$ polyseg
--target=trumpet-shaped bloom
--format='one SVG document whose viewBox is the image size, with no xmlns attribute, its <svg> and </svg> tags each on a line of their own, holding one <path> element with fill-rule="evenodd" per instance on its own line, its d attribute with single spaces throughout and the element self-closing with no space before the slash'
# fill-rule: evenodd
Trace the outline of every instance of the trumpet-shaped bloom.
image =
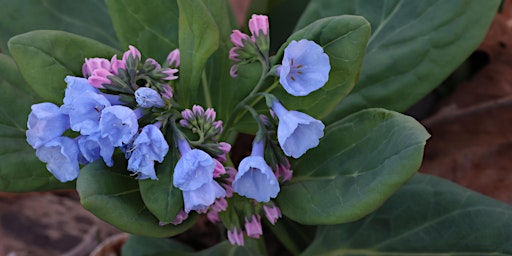
<svg viewBox="0 0 512 256">
<path fill-rule="evenodd" d="M 76 179 L 79 173 L 79 165 L 78 161 L 79 153 L 79 149 L 77 143 L 73 139 L 66 137 L 58 137 L 44 144 L 36 150 L 36 156 L 43 162 L 47 163 L 46 167 L 59 181 L 64 182 L 70 181 Z"/>
<path fill-rule="evenodd" d="M 154 167 L 154 161 L 162 162 L 168 151 L 169 147 L 163 135 L 158 127 L 154 125 L 146 125 L 141 131 L 134 141 L 128 163 L 128 170 L 137 173 L 139 179 L 145 179 L 150 178 L 155 180 L 157 179 Z"/>
<path fill-rule="evenodd" d="M 156 107 L 161 108 L 165 106 L 165 104 L 160 95 L 156 90 L 146 87 L 139 87 L 135 92 L 135 98 L 139 106 L 145 108 Z"/>
<path fill-rule="evenodd" d="M 319 143 L 319 139 L 323 137 L 325 125 L 321 122 L 304 113 L 296 111 L 288 111 L 277 101 L 272 102 L 272 109 L 278 117 L 279 121 L 277 134 L 279 143 L 284 152 L 287 156 L 291 156 L 298 159 L 301 156 L 308 150 L 312 148 L 317 147 Z"/>
<path fill-rule="evenodd" d="M 63 113 L 59 107 L 52 103 L 45 102 L 43 103 L 35 104 L 31 106 L 32 111 L 29 115 L 27 124 L 28 130 L 26 131 L 27 141 L 35 150 L 47 142 L 62 135 L 69 127 L 69 117 Z"/>
<path fill-rule="evenodd" d="M 217 182 L 212 179 L 209 182 L 205 183 L 198 188 L 191 190 L 183 190 L 184 208 L 186 213 L 194 210 L 200 213 L 205 213 L 210 206 L 214 203 L 216 198 L 225 197 L 225 191 Z"/>
<path fill-rule="evenodd" d="M 290 94 L 296 96 L 304 96 L 320 88 L 328 81 L 330 68 L 329 58 L 328 55 L 324 53 L 323 48 L 314 42 L 304 39 L 297 41 L 292 41 L 285 49 L 282 64 L 278 69 L 278 74 L 280 77 L 280 82 L 286 91 Z"/>
<path fill-rule="evenodd" d="M 114 147 L 108 138 L 104 137 L 101 137 L 101 132 L 96 133 L 91 135 L 83 135 L 77 138 L 78 140 L 78 144 L 80 151 L 82 155 L 89 163 L 101 158 L 103 159 L 107 166 L 112 167 L 113 165 L 113 160 L 112 156 L 114 151 Z"/>
<path fill-rule="evenodd" d="M 235 192 L 243 196 L 254 199 L 259 202 L 268 202 L 271 198 L 275 198 L 280 190 L 279 184 L 272 170 L 265 161 L 263 157 L 264 149 L 263 141 L 253 143 L 253 148 L 251 156 L 246 157 L 240 162 L 238 170 L 232 185 Z"/>
<path fill-rule="evenodd" d="M 213 179 L 213 173 L 216 165 L 212 157 L 202 150 L 196 149 L 191 149 L 186 140 L 178 140 L 178 146 L 179 150 L 182 155 L 175 167 L 173 182 L 174 186 L 184 191 L 188 191 L 197 189 L 207 183 L 211 182 Z"/>
<path fill-rule="evenodd" d="M 117 106 L 111 106 L 106 108 L 101 112 L 101 116 L 99 126 L 102 137 L 108 137 L 113 145 L 116 147 L 119 147 L 124 145 L 130 143 L 134 136 L 138 130 L 138 126 L 137 117 L 134 111 L 127 107 L 123 106 L 115 105 Z"/>
</svg>

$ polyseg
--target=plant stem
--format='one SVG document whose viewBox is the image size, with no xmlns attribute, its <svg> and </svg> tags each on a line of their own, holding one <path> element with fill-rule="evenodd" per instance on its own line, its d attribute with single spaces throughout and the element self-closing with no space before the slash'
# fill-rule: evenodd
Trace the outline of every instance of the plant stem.
<svg viewBox="0 0 512 256">
<path fill-rule="evenodd" d="M 212 101 L 207 78 L 206 73 L 203 69 L 202 76 L 202 84 L 204 95 L 205 96 L 206 104 L 207 108 L 212 108 Z"/>
</svg>

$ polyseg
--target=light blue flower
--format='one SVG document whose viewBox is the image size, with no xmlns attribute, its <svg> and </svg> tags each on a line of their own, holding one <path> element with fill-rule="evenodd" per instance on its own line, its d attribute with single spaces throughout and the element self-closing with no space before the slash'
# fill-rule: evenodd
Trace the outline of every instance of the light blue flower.
<svg viewBox="0 0 512 256">
<path fill-rule="evenodd" d="M 28 130 L 26 131 L 27 141 L 34 149 L 41 147 L 45 143 L 62 135 L 69 127 L 69 117 L 62 112 L 59 107 L 52 103 L 44 102 L 46 103 L 35 104 L 31 106 L 32 111 L 29 115 L 27 124 Z"/>
<path fill-rule="evenodd" d="M 64 103 L 61 107 L 63 112 L 69 115 L 71 129 L 85 135 L 89 135 L 99 131 L 99 123 L 102 109 L 111 106 L 110 102 L 106 97 L 99 93 L 99 90 L 91 86 L 85 78 L 80 78 L 68 76 L 65 80 L 67 83 L 67 87 L 65 92 Z"/>
<path fill-rule="evenodd" d="M 146 87 L 139 87 L 135 92 L 135 97 L 137 102 L 139 106 L 144 108 L 157 107 L 161 108 L 165 106 L 165 104 L 161 97 L 161 96 L 156 90 Z"/>
<path fill-rule="evenodd" d="M 216 164 L 212 157 L 202 150 L 196 149 L 191 149 L 186 140 L 178 140 L 178 146 L 179 150 L 182 155 L 175 167 L 173 178 L 173 182 L 174 186 L 182 190 L 187 191 L 194 190 L 213 180 L 213 174 Z"/>
<path fill-rule="evenodd" d="M 98 159 L 102 158 L 107 166 L 112 167 L 113 165 L 113 160 L 112 156 L 114 151 L 114 147 L 110 141 L 107 137 L 101 137 L 101 132 L 96 133 L 91 135 L 82 135 L 77 138 L 80 151 L 82 155 L 88 163 L 90 163 Z"/>
<path fill-rule="evenodd" d="M 253 149 L 251 155 L 245 158 L 240 162 L 237 173 L 232 184 L 234 191 L 243 196 L 254 199 L 259 202 L 268 202 L 272 198 L 276 197 L 280 190 L 279 184 L 272 170 L 265 161 L 263 157 L 264 151 L 264 146 L 263 141 L 253 142 Z"/>
<path fill-rule="evenodd" d="M 209 206 L 213 204 L 216 198 L 224 197 L 226 192 L 216 181 L 210 179 L 210 181 L 193 190 L 187 190 L 183 191 L 183 195 L 185 212 L 189 213 L 192 209 L 200 213 L 205 213 Z"/>
<path fill-rule="evenodd" d="M 292 41 L 285 49 L 282 64 L 277 70 L 280 77 L 280 82 L 286 91 L 290 94 L 296 96 L 304 96 L 319 89 L 328 81 L 330 68 L 329 59 L 328 55 L 324 53 L 323 48 L 314 42 L 304 39 L 297 41 Z"/>
<path fill-rule="evenodd" d="M 308 150 L 312 148 L 317 147 L 319 143 L 319 139 L 323 137 L 325 125 L 321 122 L 304 113 L 296 111 L 289 111 L 282 106 L 277 100 L 272 103 L 272 109 L 279 119 L 277 134 L 279 143 L 282 149 L 287 156 L 291 156 L 298 159 L 301 156 Z"/>
<path fill-rule="evenodd" d="M 154 166 L 154 161 L 162 162 L 168 151 L 169 147 L 164 137 L 159 128 L 155 125 L 146 125 L 141 131 L 134 141 L 131 150 L 130 148 L 131 153 L 129 157 L 128 166 L 128 170 L 138 174 L 138 179 L 145 179 L 150 178 L 155 180 L 157 179 Z"/>
<path fill-rule="evenodd" d="M 46 167 L 59 181 L 64 182 L 70 181 L 76 179 L 79 173 L 79 165 L 78 161 L 79 153 L 79 149 L 77 143 L 73 139 L 66 137 L 58 137 L 44 144 L 36 150 L 36 156 L 43 162 L 47 163 Z"/>
<path fill-rule="evenodd" d="M 138 130 L 138 124 L 137 117 L 134 111 L 130 108 L 123 106 L 117 105 L 115 106 L 106 107 L 101 113 L 99 125 L 101 136 L 109 138 L 113 146 L 118 147 L 122 146 L 131 142 L 134 136 Z"/>
</svg>

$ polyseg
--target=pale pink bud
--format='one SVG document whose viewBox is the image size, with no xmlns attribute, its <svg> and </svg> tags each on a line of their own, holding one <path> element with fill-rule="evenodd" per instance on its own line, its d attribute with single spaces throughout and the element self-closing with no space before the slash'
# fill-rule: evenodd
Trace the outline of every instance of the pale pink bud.
<svg viewBox="0 0 512 256">
<path fill-rule="evenodd" d="M 236 47 L 232 47 L 229 52 L 229 59 L 234 61 L 237 62 L 241 60 L 237 57 L 240 55 L 236 52 L 236 50 L 241 48 Z"/>
<path fill-rule="evenodd" d="M 233 30 L 231 35 L 230 37 L 233 44 L 237 47 L 243 47 L 243 40 L 251 40 L 249 36 L 243 33 L 238 30 Z"/>
<path fill-rule="evenodd" d="M 113 74 L 118 75 L 119 73 L 119 69 L 126 69 L 126 65 L 125 64 L 123 61 L 117 59 L 117 55 L 114 55 L 111 60 L 110 62 L 111 64 L 111 69 Z"/>
<path fill-rule="evenodd" d="M 211 206 L 212 210 L 216 211 L 217 212 L 225 211 L 227 209 L 228 205 L 228 203 L 226 199 L 222 197 L 218 199 L 217 199 L 213 205 Z"/>
<path fill-rule="evenodd" d="M 234 78 L 238 76 L 238 67 L 237 65 L 233 65 L 230 69 L 230 76 Z"/>
<path fill-rule="evenodd" d="M 264 15 L 259 15 L 253 14 L 250 20 L 249 21 L 249 29 L 252 35 L 257 37 L 260 33 L 260 30 L 266 37 L 268 34 L 269 30 L 269 26 L 268 17 Z"/>
<path fill-rule="evenodd" d="M 213 177 L 217 178 L 221 176 L 221 175 L 226 173 L 225 168 L 222 164 L 222 163 L 217 160 L 218 159 L 213 159 L 216 165 L 214 170 L 213 173 Z"/>
<path fill-rule="evenodd" d="M 161 79 L 165 80 L 174 80 L 178 78 L 179 77 L 175 75 L 178 71 L 178 69 L 174 69 L 166 68 L 161 71 L 168 76 L 165 77 Z"/>
<path fill-rule="evenodd" d="M 131 45 L 129 45 L 129 50 L 124 53 L 122 59 L 122 60 L 125 64 L 126 62 L 127 61 L 129 56 L 132 56 L 132 58 L 140 60 L 141 58 L 141 54 L 139 50 L 135 47 Z"/>
<path fill-rule="evenodd" d="M 166 84 L 162 86 L 162 87 L 164 91 L 162 94 L 162 97 L 166 99 L 171 99 L 173 97 L 173 93 L 172 88 L 170 85 Z"/>
<path fill-rule="evenodd" d="M 228 239 L 232 245 L 236 245 L 243 246 L 244 244 L 244 238 L 242 230 L 236 227 L 232 230 L 228 230 L 227 233 Z"/>
<path fill-rule="evenodd" d="M 84 63 L 82 67 L 82 72 L 84 77 L 88 77 L 88 76 L 92 75 L 93 71 L 97 69 L 103 69 L 110 70 L 111 66 L 110 62 L 106 59 L 102 58 L 86 58 Z"/>
<path fill-rule="evenodd" d="M 214 109 L 213 108 L 209 108 L 205 111 L 204 115 L 207 122 L 214 122 L 214 121 L 216 117 L 216 113 Z"/>
<path fill-rule="evenodd" d="M 254 238 L 258 238 L 263 234 L 262 230 L 261 221 L 261 217 L 258 215 L 253 215 L 252 214 L 250 222 L 246 217 L 245 220 L 245 229 L 247 233 L 248 236 Z"/>
<path fill-rule="evenodd" d="M 147 58 L 145 62 L 148 62 L 154 66 L 155 66 L 155 69 L 161 69 L 161 65 L 155 60 L 151 58 Z"/>
<path fill-rule="evenodd" d="M 218 212 L 216 211 L 210 211 L 207 213 L 207 217 L 209 221 L 215 224 L 216 223 L 220 222 L 220 218 Z"/>
<path fill-rule="evenodd" d="M 194 105 L 192 108 L 192 110 L 193 114 L 197 117 L 203 116 L 204 114 L 204 108 L 198 105 Z"/>
<path fill-rule="evenodd" d="M 167 57 L 166 60 L 170 67 L 174 67 L 176 68 L 180 66 L 180 53 L 179 49 L 174 49 L 176 50 L 171 51 Z"/>
<path fill-rule="evenodd" d="M 185 110 L 181 112 L 181 114 L 183 118 L 183 119 L 188 120 L 189 120 L 189 121 L 194 119 L 195 117 L 194 118 L 194 113 L 189 109 L 185 109 Z"/>
<path fill-rule="evenodd" d="M 265 214 L 270 223 L 275 224 L 276 220 L 282 217 L 280 209 L 276 206 L 270 206 L 263 205 L 263 209 L 264 207 Z"/>
<path fill-rule="evenodd" d="M 180 210 L 180 211 L 177 215 L 173 221 L 171 221 L 171 224 L 175 225 L 179 225 L 180 224 L 185 220 L 188 218 L 188 213 L 183 210 Z"/>
<path fill-rule="evenodd" d="M 218 149 L 222 151 L 223 153 L 217 156 L 217 159 L 222 162 L 225 162 L 226 160 L 226 155 L 230 152 L 231 146 L 229 143 L 224 142 L 220 142 L 219 145 Z"/>
<path fill-rule="evenodd" d="M 291 179 L 293 175 L 293 171 L 289 168 L 291 167 L 289 162 L 286 158 L 285 163 L 281 164 L 278 165 L 276 169 L 275 175 L 278 180 L 281 176 L 283 182 L 287 181 Z"/>
<path fill-rule="evenodd" d="M 93 71 L 91 75 L 88 79 L 88 81 L 93 87 L 102 89 L 103 88 L 104 88 L 103 84 L 111 84 L 111 82 L 108 78 L 108 76 L 113 76 L 113 74 L 108 71 L 108 70 L 100 68 Z"/>
</svg>

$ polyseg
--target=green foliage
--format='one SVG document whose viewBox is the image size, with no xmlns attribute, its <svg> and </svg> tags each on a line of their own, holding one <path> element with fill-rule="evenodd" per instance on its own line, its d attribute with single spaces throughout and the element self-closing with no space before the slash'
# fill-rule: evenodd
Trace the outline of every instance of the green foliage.
<svg viewBox="0 0 512 256">
<path fill-rule="evenodd" d="M 138 181 L 129 176 L 126 170 L 126 165 L 120 164 L 124 161 L 116 161 L 117 165 L 110 169 L 100 160 L 83 167 L 78 178 L 76 188 L 80 196 L 81 202 L 84 207 L 98 217 L 124 231 L 137 235 L 157 237 L 164 237 L 176 235 L 186 230 L 192 226 L 197 219 L 197 215 L 193 215 L 183 223 L 176 226 L 171 224 L 163 226 L 159 226 L 159 220 L 148 210 L 141 197 Z"/>
<path fill-rule="evenodd" d="M 371 255 L 405 255 L 512 255 L 512 207 L 462 187 L 440 178 L 426 175 L 416 175 L 395 194 L 379 209 L 365 218 L 353 223 L 319 227 L 315 240 L 303 255 L 358 255 L 362 256 Z"/>
<path fill-rule="evenodd" d="M 423 127 L 412 118 L 398 113 L 380 109 L 367 109 L 354 114 L 327 127 L 318 147 L 310 150 L 302 157 L 293 163 L 294 178 L 282 187 L 277 201 L 283 213 L 291 219 L 304 224 L 333 224 L 350 222 L 361 218 L 375 210 L 417 171 L 421 163 L 424 145 L 429 135 Z"/>
<path fill-rule="evenodd" d="M 40 102 L 40 98 L 33 92 L 29 86 L 23 79 L 12 58 L 4 54 L 0 54 L 0 88 L 2 92 L 0 96 L 0 185 L 1 191 L 12 192 L 20 192 L 46 190 L 72 188 L 75 186 L 74 182 L 62 183 L 57 180 L 46 170 L 45 165 L 36 158 L 35 152 L 27 142 L 25 136 L 27 120 L 31 105 Z"/>
<path fill-rule="evenodd" d="M 364 16 L 370 23 L 373 33 L 368 43 L 359 81 L 352 91 L 325 120 L 329 124 L 349 114 L 365 108 L 380 107 L 403 112 L 437 86 L 467 58 L 482 40 L 499 5 L 500 0 L 455 0 L 451 1 L 437 0 L 430 1 L 398 0 L 379 1 L 357 0 L 338 1 L 334 0 L 312 0 L 297 25 L 297 29 L 303 28 L 315 20 L 331 16 L 347 14 Z"/>
<path fill-rule="evenodd" d="M 24 78 L 32 87 L 35 92 L 44 100 L 59 104 L 61 103 L 64 96 L 65 85 L 64 78 L 68 75 L 80 76 L 82 72 L 82 66 L 85 58 L 97 57 L 101 57 L 110 59 L 114 54 L 118 53 L 115 49 L 91 39 L 61 31 L 41 30 L 30 32 L 13 37 L 8 43 L 9 49 L 19 68 Z"/>
</svg>

